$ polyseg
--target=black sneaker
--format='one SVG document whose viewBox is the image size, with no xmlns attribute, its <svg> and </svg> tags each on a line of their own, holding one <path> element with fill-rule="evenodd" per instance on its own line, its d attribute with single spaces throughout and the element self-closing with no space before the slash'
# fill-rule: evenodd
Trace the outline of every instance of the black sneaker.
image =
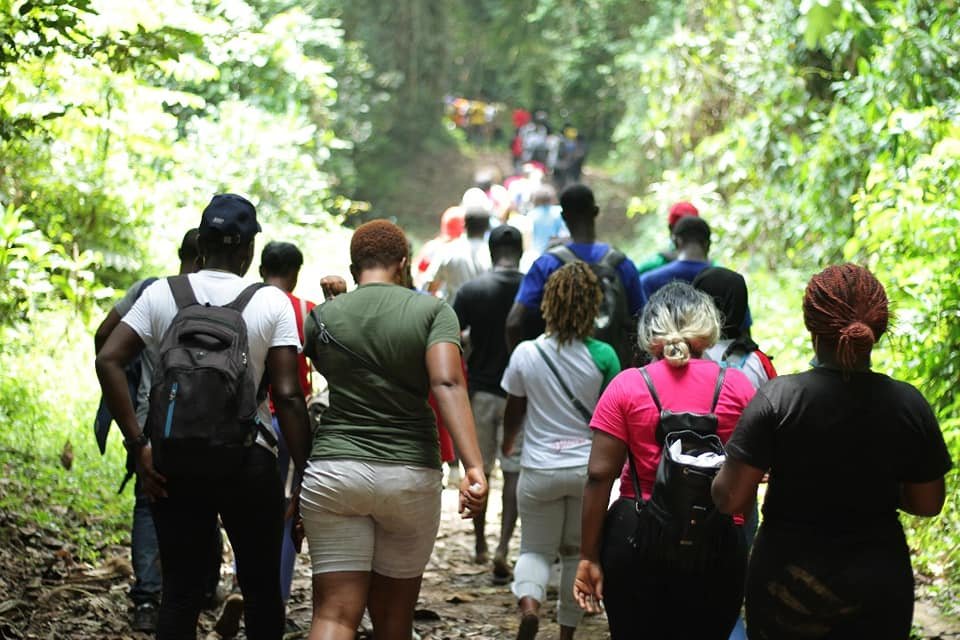
<svg viewBox="0 0 960 640">
<path fill-rule="evenodd" d="M 148 633 L 152 633 L 156 631 L 158 619 L 158 609 L 156 605 L 149 602 L 136 605 L 133 612 L 131 627 L 134 630 Z"/>
<path fill-rule="evenodd" d="M 223 609 L 219 617 L 214 626 L 214 630 L 224 638 L 232 638 L 236 636 L 239 631 L 240 623 L 243 613 L 243 595 L 236 593 L 232 593 L 225 599 Z"/>
</svg>

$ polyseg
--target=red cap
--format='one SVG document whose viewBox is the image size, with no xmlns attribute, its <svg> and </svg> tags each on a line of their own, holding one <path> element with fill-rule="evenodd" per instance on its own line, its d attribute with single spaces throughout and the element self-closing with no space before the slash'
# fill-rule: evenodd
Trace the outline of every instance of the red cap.
<svg viewBox="0 0 960 640">
<path fill-rule="evenodd" d="M 463 233 L 465 225 L 465 210 L 459 206 L 453 206 L 444 211 L 441 218 L 441 234 L 448 239 L 453 239 L 457 238 Z"/>
<path fill-rule="evenodd" d="M 688 216 L 699 216 L 699 211 L 693 204 L 687 201 L 681 201 L 672 205 L 669 210 L 668 217 L 668 227 L 672 228 L 680 218 Z"/>
</svg>

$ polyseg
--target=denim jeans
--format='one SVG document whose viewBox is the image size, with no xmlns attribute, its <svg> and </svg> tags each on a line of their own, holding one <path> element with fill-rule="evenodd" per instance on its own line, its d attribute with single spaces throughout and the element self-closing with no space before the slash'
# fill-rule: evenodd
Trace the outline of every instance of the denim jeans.
<svg viewBox="0 0 960 640">
<path fill-rule="evenodd" d="M 210 545 L 205 543 L 219 515 L 230 539 L 237 563 L 237 576 L 244 599 L 244 618 L 247 637 L 258 640 L 279 640 L 283 634 L 284 616 L 279 581 L 279 571 L 283 525 L 283 495 L 275 455 L 255 443 L 249 449 L 242 464 L 224 477 L 168 477 L 167 496 L 152 503 L 164 573 L 164 586 L 157 633 L 158 640 L 194 639 L 203 596 L 203 586 Z"/>
<path fill-rule="evenodd" d="M 135 578 L 135 582 L 129 593 L 130 598 L 135 606 L 147 603 L 159 604 L 162 588 L 162 579 L 159 550 L 156 531 L 149 501 L 143 491 L 138 478 L 134 487 L 135 496 L 131 542 L 131 558 Z"/>
<path fill-rule="evenodd" d="M 284 603 L 288 601 L 290 596 L 297 552 L 293 544 L 291 533 L 293 520 L 285 520 L 284 527 L 280 571 L 280 585 L 282 598 Z M 289 504 L 290 495 L 287 488 L 291 490 L 298 485 L 297 478 L 291 476 L 294 472 L 291 466 L 290 454 L 279 426 L 276 416 L 272 416 L 272 422 L 274 431 L 278 441 L 278 466 L 281 482 L 284 488 L 284 508 Z"/>
</svg>

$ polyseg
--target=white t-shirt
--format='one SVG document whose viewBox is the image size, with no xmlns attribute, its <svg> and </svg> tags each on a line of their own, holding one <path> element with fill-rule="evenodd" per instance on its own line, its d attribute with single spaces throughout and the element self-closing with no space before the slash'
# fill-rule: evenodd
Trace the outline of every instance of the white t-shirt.
<svg viewBox="0 0 960 640">
<path fill-rule="evenodd" d="M 255 384 L 259 385 L 265 369 L 267 353 L 270 348 L 288 346 L 301 347 L 297 329 L 294 311 L 286 294 L 277 287 L 267 286 L 256 292 L 244 310 L 242 315 L 247 325 L 250 360 Z M 161 279 L 149 286 L 122 320 L 135 331 L 149 349 L 157 350 L 164 334 L 177 312 L 177 307 L 167 280 Z M 230 303 L 251 283 L 232 273 L 212 270 L 204 270 L 187 276 L 199 304 L 224 305 Z M 257 410 L 262 424 L 272 425 L 268 402 L 264 401 Z M 256 442 L 276 452 L 259 433 Z"/>
<path fill-rule="evenodd" d="M 741 363 L 742 353 L 736 353 L 728 359 L 728 367 L 740 369 L 746 376 L 756 390 L 769 379 L 761 361 L 755 353 L 750 353 L 745 360 Z M 719 342 L 705 351 L 703 357 L 719 363 L 721 361 L 726 350 L 733 341 L 733 339 L 720 340 Z"/>
<path fill-rule="evenodd" d="M 587 465 L 592 441 L 592 433 L 587 422 L 575 407 L 536 348 L 538 343 L 554 364 L 569 389 L 591 413 L 596 407 L 603 381 L 603 375 L 584 343 L 579 341 L 566 344 L 559 349 L 555 338 L 541 335 L 534 341 L 526 341 L 519 344 L 511 355 L 500 385 L 510 395 L 527 398 L 527 408 L 523 423 L 523 446 L 520 466 L 535 469 L 554 469 Z"/>
<path fill-rule="evenodd" d="M 444 298 L 451 304 L 459 288 L 464 284 L 492 268 L 491 258 L 487 242 L 482 238 L 469 238 L 462 236 L 443 245 L 432 258 L 424 278 L 425 283 L 440 280 L 443 284 Z"/>
</svg>

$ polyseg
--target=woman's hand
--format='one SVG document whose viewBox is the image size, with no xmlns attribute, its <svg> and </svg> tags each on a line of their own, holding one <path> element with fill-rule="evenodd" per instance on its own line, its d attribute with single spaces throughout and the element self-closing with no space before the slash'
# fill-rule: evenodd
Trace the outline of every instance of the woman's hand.
<svg viewBox="0 0 960 640">
<path fill-rule="evenodd" d="M 590 613 L 600 613 L 602 609 L 603 587 L 603 573 L 598 563 L 590 560 L 581 559 L 578 565 L 573 590 L 573 594 L 580 607 Z"/>
<path fill-rule="evenodd" d="M 139 449 L 137 460 L 137 474 L 140 480 L 144 493 L 151 501 L 168 496 L 164 486 L 166 483 L 166 478 L 156 471 L 153 465 L 151 444 L 147 443 Z"/>
<path fill-rule="evenodd" d="M 483 470 L 478 467 L 471 467 L 466 470 L 460 486 L 460 506 L 459 511 L 463 519 L 475 518 L 485 514 L 487 497 L 489 487 Z"/>
</svg>

